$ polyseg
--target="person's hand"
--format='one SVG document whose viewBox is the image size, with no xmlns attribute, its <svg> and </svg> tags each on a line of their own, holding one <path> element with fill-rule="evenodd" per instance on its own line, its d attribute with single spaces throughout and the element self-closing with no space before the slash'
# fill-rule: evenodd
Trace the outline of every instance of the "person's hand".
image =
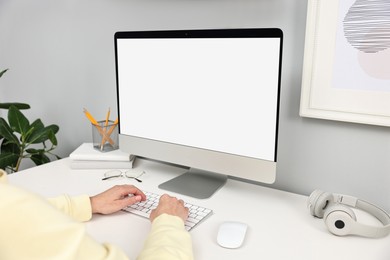
<svg viewBox="0 0 390 260">
<path fill-rule="evenodd" d="M 189 209 L 184 206 L 184 204 L 183 200 L 179 200 L 166 194 L 165 194 L 160 197 L 158 207 L 151 212 L 150 216 L 150 220 L 153 222 L 154 219 L 161 215 L 165 213 L 171 215 L 180 217 L 184 222 L 187 220 L 188 216 Z"/>
<path fill-rule="evenodd" d="M 117 185 L 101 193 L 91 197 L 90 198 L 92 210 L 92 213 L 109 214 L 116 212 L 126 207 L 136 203 L 142 201 L 146 200 L 146 195 L 140 190 L 136 187 L 132 185 Z"/>
</svg>

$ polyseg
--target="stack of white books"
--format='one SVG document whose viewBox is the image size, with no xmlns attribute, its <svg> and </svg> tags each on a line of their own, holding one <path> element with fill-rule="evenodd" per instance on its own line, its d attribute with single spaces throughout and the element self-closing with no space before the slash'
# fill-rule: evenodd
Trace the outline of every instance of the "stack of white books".
<svg viewBox="0 0 390 260">
<path fill-rule="evenodd" d="M 83 143 L 74 151 L 70 154 L 71 164 L 72 169 L 132 169 L 135 157 L 118 149 L 116 150 L 106 152 L 102 152 L 94 148 L 92 143 Z"/>
</svg>

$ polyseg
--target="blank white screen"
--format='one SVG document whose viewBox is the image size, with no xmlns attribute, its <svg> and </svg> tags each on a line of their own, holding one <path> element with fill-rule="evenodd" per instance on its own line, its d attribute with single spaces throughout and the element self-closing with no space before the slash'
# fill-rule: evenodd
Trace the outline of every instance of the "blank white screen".
<svg viewBox="0 0 390 260">
<path fill-rule="evenodd" d="M 277 117 L 278 81 L 280 42 L 278 38 L 255 38 L 203 39 L 117 39 L 118 82 L 120 121 L 121 134 L 233 154 L 274 161 Z"/>
</svg>

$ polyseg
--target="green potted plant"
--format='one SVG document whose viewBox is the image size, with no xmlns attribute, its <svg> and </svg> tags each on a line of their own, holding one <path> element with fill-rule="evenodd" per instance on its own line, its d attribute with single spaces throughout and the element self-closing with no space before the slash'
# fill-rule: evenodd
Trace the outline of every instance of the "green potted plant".
<svg viewBox="0 0 390 260">
<path fill-rule="evenodd" d="M 0 168 L 5 170 L 9 173 L 17 172 L 23 159 L 28 158 L 32 160 L 37 166 L 51 161 L 49 155 L 53 156 L 60 160 L 60 157 L 51 152 L 57 147 L 57 139 L 55 135 L 59 131 L 59 127 L 53 124 L 45 127 L 41 120 L 37 119 L 30 124 L 29 120 L 24 115 L 20 110 L 29 109 L 30 105 L 23 103 L 0 103 L 0 109 L 8 110 L 7 116 L 8 122 L 2 117 L 0 117 Z M 7 69 L 0 72 L 0 76 L 1 78 Z"/>
</svg>

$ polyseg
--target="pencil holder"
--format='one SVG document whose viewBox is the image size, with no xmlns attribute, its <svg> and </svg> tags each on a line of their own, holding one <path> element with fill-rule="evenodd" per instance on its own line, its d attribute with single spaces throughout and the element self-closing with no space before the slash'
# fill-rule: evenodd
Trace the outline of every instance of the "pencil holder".
<svg viewBox="0 0 390 260">
<path fill-rule="evenodd" d="M 117 124 L 112 121 L 111 121 L 101 120 L 103 121 L 98 121 L 97 124 L 92 124 L 92 132 L 93 144 L 94 148 L 100 151 L 105 152 L 115 150 L 119 148 L 118 141 L 118 129 Z"/>
</svg>

